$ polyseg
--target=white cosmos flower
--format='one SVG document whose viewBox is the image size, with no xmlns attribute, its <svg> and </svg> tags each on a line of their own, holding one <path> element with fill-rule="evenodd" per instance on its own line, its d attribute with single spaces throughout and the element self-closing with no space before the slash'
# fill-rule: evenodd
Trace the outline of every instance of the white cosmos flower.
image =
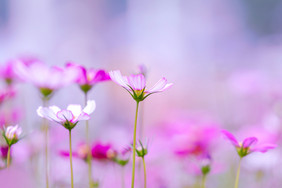
<svg viewBox="0 0 282 188">
<path fill-rule="evenodd" d="M 61 124 L 67 128 L 72 128 L 76 125 L 78 121 L 83 120 L 89 120 L 90 118 L 90 114 L 95 110 L 96 106 L 96 104 L 94 100 L 89 100 L 88 102 L 87 100 L 87 105 L 82 109 L 81 105 L 72 104 L 68 105 L 67 109 L 61 110 L 58 106 L 42 107 L 41 106 L 37 109 L 37 113 L 39 116 L 58 123 Z"/>
</svg>

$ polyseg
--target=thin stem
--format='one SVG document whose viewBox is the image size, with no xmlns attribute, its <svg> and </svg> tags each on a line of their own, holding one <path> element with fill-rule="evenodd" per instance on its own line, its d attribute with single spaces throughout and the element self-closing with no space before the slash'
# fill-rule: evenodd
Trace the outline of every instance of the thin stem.
<svg viewBox="0 0 282 188">
<path fill-rule="evenodd" d="M 136 109 L 135 120 L 134 129 L 133 144 L 133 158 L 132 171 L 132 175 L 131 188 L 134 188 L 135 171 L 135 163 L 136 147 L 136 136 L 137 120 L 138 112 L 139 102 L 137 101 Z"/>
<path fill-rule="evenodd" d="M 146 171 L 146 169 L 145 160 L 143 156 L 142 158 L 144 171 L 144 188 L 148 187 L 146 186 L 147 184 Z"/>
<path fill-rule="evenodd" d="M 237 172 L 235 183 L 235 184 L 234 188 L 238 188 L 239 182 L 240 171 L 242 158 L 241 156 L 239 162 Z"/>
<path fill-rule="evenodd" d="M 92 188 L 93 187 L 92 172 L 92 168 L 91 159 L 92 159 L 90 147 L 89 131 L 89 122 L 90 121 L 86 120 L 86 139 L 88 150 L 89 148 L 87 155 L 88 172 L 89 186 L 89 188 Z M 88 97 L 87 92 L 85 92 L 85 107 L 87 104 Z"/>
<path fill-rule="evenodd" d="M 206 186 L 206 179 L 207 175 L 205 173 L 202 177 L 202 183 L 201 188 L 205 188 Z"/>
<path fill-rule="evenodd" d="M 8 150 L 7 159 L 7 169 L 10 165 L 10 163 L 11 153 L 10 155 L 11 151 L 10 153 L 11 147 L 12 146 L 8 146 Z"/>
<path fill-rule="evenodd" d="M 121 178 L 123 178 L 121 180 L 122 188 L 125 188 L 125 179 L 124 181 L 125 175 L 125 168 L 123 165 L 122 168 Z"/>
<path fill-rule="evenodd" d="M 70 162 L 71 176 L 71 188 L 75 187 L 73 185 L 73 173 L 72 158 L 72 147 L 71 134 L 71 130 L 69 130 L 69 145 L 70 149 L 69 147 L 70 153 Z"/>
<path fill-rule="evenodd" d="M 46 188 L 49 188 L 49 167 L 48 152 L 49 154 L 48 149 L 49 136 L 49 132 L 48 121 L 45 119 L 43 119 L 43 127 L 45 131 L 45 172 L 46 178 L 45 176 L 46 182 Z M 46 107 L 47 107 L 48 103 L 48 98 L 43 98 L 43 106 Z"/>
</svg>

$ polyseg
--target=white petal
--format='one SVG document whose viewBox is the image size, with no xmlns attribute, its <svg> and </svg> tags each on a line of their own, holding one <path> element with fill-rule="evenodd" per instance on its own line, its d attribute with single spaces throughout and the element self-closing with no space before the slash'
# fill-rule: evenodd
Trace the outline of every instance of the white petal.
<svg viewBox="0 0 282 188">
<path fill-rule="evenodd" d="M 146 92 L 151 93 L 159 92 L 163 91 L 167 89 L 173 85 L 172 83 L 168 84 L 167 83 L 167 79 L 163 77 L 163 78 L 158 81 L 152 88 L 146 91 Z"/>
<path fill-rule="evenodd" d="M 25 81 L 29 81 L 30 79 L 30 75 L 28 69 L 24 63 L 20 61 L 18 61 L 14 63 L 14 70 L 17 76 L 21 79 Z"/>
<path fill-rule="evenodd" d="M 77 118 L 81 113 L 82 111 L 82 107 L 80 105 L 76 105 L 73 104 L 69 105 L 68 104 L 67 110 L 71 111 L 73 115 L 73 116 Z"/>
<path fill-rule="evenodd" d="M 56 114 L 60 111 L 62 110 L 58 107 L 56 106 L 50 106 L 49 108 Z"/>
<path fill-rule="evenodd" d="M 37 113 L 40 117 L 47 118 L 49 120 L 57 122 L 60 122 L 61 120 L 57 118 L 56 114 L 53 110 L 53 109 L 57 109 L 56 110 L 60 108 L 54 106 L 47 108 L 49 107 L 41 107 L 41 106 L 37 109 Z"/>
<path fill-rule="evenodd" d="M 131 89 L 127 86 L 129 85 L 127 81 L 126 77 L 124 77 L 122 76 L 120 71 L 118 70 L 114 71 L 110 71 L 109 74 L 109 75 L 112 80 L 113 81 L 125 88 L 129 90 Z"/>
<path fill-rule="evenodd" d="M 83 113 L 84 112 L 89 115 L 95 110 L 96 106 L 96 104 L 94 100 L 88 100 L 87 103 L 86 107 L 83 109 Z"/>
</svg>

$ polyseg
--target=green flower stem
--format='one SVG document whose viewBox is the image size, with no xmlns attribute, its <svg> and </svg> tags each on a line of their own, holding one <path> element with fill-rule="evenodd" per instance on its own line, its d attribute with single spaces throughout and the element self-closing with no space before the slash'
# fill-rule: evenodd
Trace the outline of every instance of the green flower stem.
<svg viewBox="0 0 282 188">
<path fill-rule="evenodd" d="M 133 158 L 132 171 L 132 175 L 131 188 L 134 188 L 135 171 L 135 163 L 136 147 L 136 133 L 137 123 L 138 109 L 139 105 L 139 101 L 137 101 L 136 109 L 135 120 L 134 129 L 133 144 Z"/>
<path fill-rule="evenodd" d="M 241 156 L 239 162 L 237 172 L 235 183 L 235 184 L 234 188 L 238 188 L 239 182 L 240 171 L 242 158 Z"/>
<path fill-rule="evenodd" d="M 10 153 L 11 147 L 12 146 L 8 146 L 8 150 L 7 159 L 7 169 L 10 165 L 10 163 L 11 153 L 10 155 L 11 151 Z"/>
<path fill-rule="evenodd" d="M 147 184 L 146 171 L 146 169 L 145 160 L 143 156 L 142 158 L 144 171 L 144 188 L 148 187 L 146 186 Z"/>
<path fill-rule="evenodd" d="M 207 175 L 205 173 L 202 177 L 202 181 L 201 188 L 205 188 L 206 186 L 206 179 Z"/>
<path fill-rule="evenodd" d="M 72 158 L 72 147 L 71 134 L 71 130 L 69 130 L 69 145 L 70 149 L 69 147 L 70 153 L 70 162 L 71 176 L 71 188 L 75 187 L 73 185 L 73 173 Z"/>
<path fill-rule="evenodd" d="M 49 188 L 49 167 L 48 152 L 49 154 L 48 149 L 49 136 L 49 132 L 48 121 L 45 119 L 43 119 L 43 128 L 45 132 L 45 174 L 46 178 L 45 176 L 46 182 L 46 188 Z M 45 97 L 44 99 L 43 97 L 43 106 L 45 107 L 49 106 L 48 105 L 49 98 Z"/>
<path fill-rule="evenodd" d="M 90 121 L 86 120 L 86 140 L 87 146 L 89 150 L 87 154 L 87 158 L 88 170 L 89 186 L 89 188 L 92 188 L 93 187 L 92 172 L 92 165 L 91 163 L 92 159 L 90 146 L 89 131 L 89 122 Z M 87 92 L 85 92 L 85 107 L 87 104 L 88 97 Z"/>
</svg>

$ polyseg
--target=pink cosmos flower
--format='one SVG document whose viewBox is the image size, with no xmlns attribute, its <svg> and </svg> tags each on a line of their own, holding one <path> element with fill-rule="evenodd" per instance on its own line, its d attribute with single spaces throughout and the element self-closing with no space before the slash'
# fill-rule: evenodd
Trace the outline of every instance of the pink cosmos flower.
<svg viewBox="0 0 282 188">
<path fill-rule="evenodd" d="M 94 159 L 101 160 L 111 160 L 115 158 L 117 154 L 117 151 L 113 148 L 111 144 L 103 144 L 100 142 L 94 143 L 91 149 L 92 158 Z M 81 159 L 86 161 L 89 148 L 87 144 L 85 143 L 80 143 L 75 151 L 73 151 L 73 156 Z M 60 151 L 60 155 L 67 157 L 69 156 L 69 152 L 67 151 Z"/>
<path fill-rule="evenodd" d="M 40 89 L 41 92 L 45 97 L 51 95 L 52 91 L 60 88 L 66 85 L 72 83 L 74 79 L 75 81 L 76 76 L 76 72 L 70 69 L 65 70 L 57 66 L 49 67 L 41 62 L 34 62 L 28 65 L 20 61 L 15 63 L 15 71 L 19 78 L 23 80 L 23 81 L 30 82 Z"/>
<path fill-rule="evenodd" d="M 10 86 L 17 77 L 14 71 L 14 67 L 15 63 L 19 60 L 11 60 L 7 62 L 4 66 L 0 67 L 0 74 L 1 78 L 3 78 L 6 82 Z"/>
<path fill-rule="evenodd" d="M 103 144 L 99 142 L 98 142 L 94 144 L 91 151 L 92 154 L 92 158 L 100 160 L 104 160 L 108 159 L 112 160 L 117 154 L 116 150 L 114 149 L 113 148 L 111 144 Z"/>
<path fill-rule="evenodd" d="M 163 77 L 163 78 L 158 81 L 152 88 L 148 89 L 146 87 L 146 81 L 144 75 L 142 74 L 127 76 L 122 76 L 121 72 L 118 70 L 114 71 L 111 71 L 109 74 L 112 80 L 127 90 L 133 98 L 137 101 L 142 101 L 151 94 L 161 92 L 169 88 L 174 84 L 170 83 L 167 83 L 167 79 Z"/>
<path fill-rule="evenodd" d="M 71 63 L 68 63 L 67 66 L 68 69 L 71 69 L 77 72 L 77 76 L 76 81 L 84 92 L 87 92 L 96 84 L 103 81 L 107 81 L 110 80 L 109 74 L 104 70 L 100 69 L 92 69 L 94 68 L 87 69 L 84 67 L 83 66 Z"/>
<path fill-rule="evenodd" d="M 243 142 L 238 142 L 234 135 L 229 132 L 225 130 L 222 130 L 222 132 L 225 136 L 232 144 L 236 149 L 238 154 L 240 157 L 244 157 L 249 154 L 253 152 L 262 152 L 262 153 L 266 152 L 271 149 L 273 149 L 277 146 L 274 144 L 257 144 L 258 140 L 256 137 L 249 137 L 244 139 Z"/>
<path fill-rule="evenodd" d="M 6 128 L 4 130 L 2 134 L 6 141 L 9 146 L 11 146 L 11 145 L 16 143 L 17 141 L 18 143 L 19 138 L 22 133 L 22 128 L 17 125 L 13 126 L 9 126 Z"/>
<path fill-rule="evenodd" d="M 66 110 L 62 110 L 58 107 L 57 106 L 43 107 L 40 106 L 37 110 L 37 114 L 41 117 L 45 118 L 51 121 L 57 122 L 57 123 L 62 125 L 66 128 L 70 130 L 75 127 L 79 120 L 89 120 L 90 118 L 90 114 L 95 110 L 96 106 L 95 101 L 93 100 L 88 100 L 86 106 L 83 110 L 80 105 L 76 105 L 72 104 L 68 106 Z"/>
<path fill-rule="evenodd" d="M 172 149 L 177 156 L 186 158 L 187 157 L 195 157 L 200 159 L 205 158 L 214 150 L 217 143 L 220 131 L 217 124 L 213 122 L 207 122 L 203 120 L 195 120 L 191 119 L 187 119 L 179 121 L 175 121 L 167 126 L 167 131 L 165 127 L 162 131 L 165 131 L 165 136 L 170 138 L 169 144 L 170 142 Z"/>
</svg>

